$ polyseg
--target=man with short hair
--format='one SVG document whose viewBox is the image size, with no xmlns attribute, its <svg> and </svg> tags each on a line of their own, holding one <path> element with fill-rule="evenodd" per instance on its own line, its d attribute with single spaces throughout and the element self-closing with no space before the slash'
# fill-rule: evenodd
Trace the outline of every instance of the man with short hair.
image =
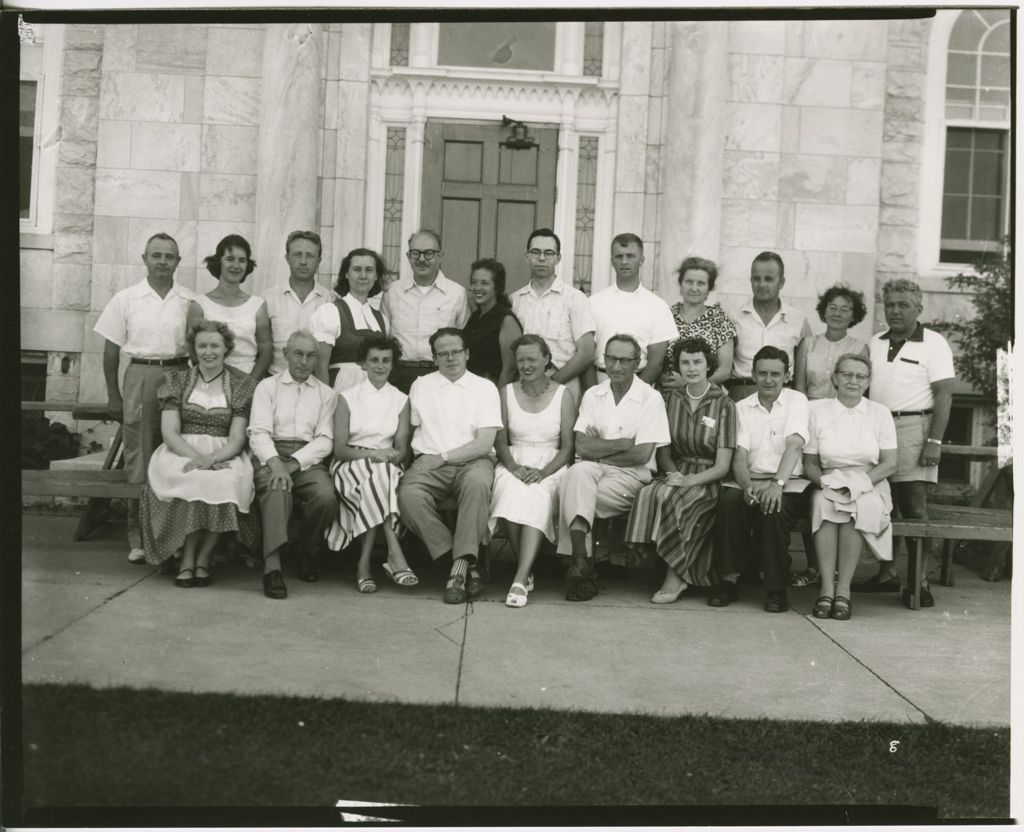
<svg viewBox="0 0 1024 832">
<path fill-rule="evenodd" d="M 579 402 L 581 396 L 579 376 L 593 364 L 595 349 L 595 325 L 587 297 L 583 292 L 558 277 L 556 273 L 560 258 L 560 238 L 549 228 L 538 228 L 528 236 L 526 257 L 531 271 L 530 283 L 511 294 L 512 309 L 522 326 L 524 334 L 537 334 L 544 338 L 550 349 L 553 368 L 550 374 L 553 380 L 566 386 Z"/>
<path fill-rule="evenodd" d="M 566 600 L 587 601 L 599 594 L 592 561 L 592 529 L 595 518 L 615 516 L 629 511 L 640 488 L 651 480 L 656 448 L 669 444 L 670 436 L 666 409 L 661 395 L 635 373 L 643 349 L 631 334 L 617 333 L 607 339 L 603 356 L 608 378 L 584 393 L 575 427 L 576 462 L 568 468 L 559 485 L 560 505 L 557 553 L 571 556 Z"/>
<path fill-rule="evenodd" d="M 591 309 L 596 325 L 596 354 L 597 380 L 603 380 L 607 374 L 603 361 L 606 345 L 614 333 L 625 333 L 633 336 L 640 345 L 639 365 L 635 369 L 641 380 L 650 385 L 654 384 L 660 376 L 664 357 L 669 344 L 678 338 L 678 332 L 669 306 L 659 297 L 641 285 L 641 271 L 644 261 L 643 241 L 634 233 L 622 233 L 613 238 L 611 246 L 611 261 L 616 277 L 613 285 L 590 297 Z"/>
<path fill-rule="evenodd" d="M 103 368 L 108 394 L 108 411 L 110 418 L 121 422 L 126 476 L 128 483 L 145 484 L 150 457 L 161 441 L 161 416 L 157 393 L 163 382 L 165 368 L 186 366 L 188 359 L 185 338 L 188 309 L 196 294 L 174 281 L 173 275 L 181 259 L 177 242 L 168 234 L 161 232 L 149 237 L 141 256 L 147 271 L 146 279 L 116 293 L 103 310 L 93 329 L 104 338 Z M 128 558 L 131 563 L 143 563 L 145 558 L 138 516 L 138 499 L 127 500 L 127 531 L 130 550 Z M 121 352 L 131 358 L 124 375 L 123 392 L 118 382 Z"/>
<path fill-rule="evenodd" d="M 927 484 L 937 482 L 942 443 L 950 413 L 955 372 L 951 347 L 942 335 L 921 325 L 918 319 L 923 309 L 921 289 L 914 281 L 894 278 L 882 287 L 885 319 L 889 330 L 872 336 L 869 346 L 872 374 L 869 397 L 889 408 L 897 426 L 898 469 L 890 478 L 894 505 L 903 519 L 928 519 Z M 881 561 L 878 573 L 870 579 L 852 584 L 852 590 L 862 592 L 897 592 L 900 588 L 900 580 L 893 561 Z M 922 566 L 924 578 L 920 590 L 921 607 L 933 607 L 934 601 L 927 579 L 928 568 L 934 560 L 933 541 L 927 541 L 924 547 L 926 560 Z M 902 600 L 909 609 L 912 605 L 913 587 L 905 586 Z"/>
<path fill-rule="evenodd" d="M 255 470 L 255 486 L 262 521 L 264 565 L 263 586 L 266 597 L 280 599 L 288 596 L 282 573 L 281 556 L 289 538 L 289 523 L 294 519 L 298 577 L 305 582 L 318 581 L 317 552 L 325 531 L 337 513 L 337 499 L 324 461 L 333 450 L 333 421 L 337 400 L 336 393 L 312 375 L 318 355 L 316 342 L 310 331 L 298 330 L 289 337 L 284 349 L 286 369 L 261 381 L 255 389 L 248 430 L 251 449 L 259 463 Z"/>
<path fill-rule="evenodd" d="M 498 389 L 488 380 L 467 371 L 468 354 L 462 331 L 444 326 L 428 339 L 438 370 L 413 381 L 409 395 L 413 433 L 411 444 L 415 459 L 399 484 L 398 500 L 402 522 L 422 540 L 434 561 L 451 554 L 453 563 L 444 594 L 444 603 L 457 604 L 476 597 L 483 590 L 483 578 L 476 564 L 480 545 L 486 539 L 494 468 L 490 453 L 502 422 Z M 459 501 L 454 536 L 439 516 L 438 504 L 453 495 Z"/>
<path fill-rule="evenodd" d="M 322 255 L 322 244 L 319 235 L 312 231 L 295 230 L 289 234 L 286 241 L 286 260 L 290 273 L 288 282 L 267 289 L 263 294 L 266 303 L 273 337 L 274 355 L 270 373 L 274 375 L 285 370 L 288 365 L 284 355 L 284 346 L 294 332 L 306 329 L 313 314 L 319 307 L 332 301 L 332 292 L 318 283 L 317 275 Z"/>
<path fill-rule="evenodd" d="M 436 232 L 423 228 L 409 238 L 407 256 L 412 272 L 412 277 L 403 277 L 391 283 L 385 290 L 380 309 L 385 318 L 389 320 L 392 333 L 402 346 L 402 357 L 397 364 L 390 379 L 391 384 L 408 394 L 415 379 L 434 372 L 437 368 L 432 356 L 429 339 L 438 330 L 445 327 L 462 329 L 470 317 L 471 307 L 467 290 L 440 273 L 442 258 L 441 240 Z"/>
<path fill-rule="evenodd" d="M 794 368 L 795 350 L 801 339 L 811 335 L 812 331 L 804 313 L 780 300 L 780 292 L 785 283 L 783 258 L 773 251 L 762 251 L 752 260 L 750 276 L 752 299 L 740 311 L 735 320 L 737 332 L 732 377 L 725 382 L 731 397 L 736 403 L 754 393 L 756 385 L 753 376 L 753 357 L 764 346 L 774 346 L 786 352 L 789 367 Z"/>
<path fill-rule="evenodd" d="M 809 437 L 809 406 L 804 394 L 785 386 L 790 377 L 789 357 L 783 349 L 768 345 L 758 350 L 752 363 L 757 392 L 737 403 L 738 429 L 732 468 L 734 480 L 726 481 L 721 491 L 715 524 L 716 552 L 720 582 L 707 601 L 710 606 L 725 606 L 738 599 L 737 580 L 745 565 L 763 573 L 763 586 L 767 594 L 764 609 L 769 612 L 785 612 L 788 608 L 787 586 L 790 566 L 789 539 L 797 520 L 807 513 L 809 479 L 802 478 L 802 450 Z M 749 553 L 753 553 L 753 564 L 745 563 Z"/>
</svg>

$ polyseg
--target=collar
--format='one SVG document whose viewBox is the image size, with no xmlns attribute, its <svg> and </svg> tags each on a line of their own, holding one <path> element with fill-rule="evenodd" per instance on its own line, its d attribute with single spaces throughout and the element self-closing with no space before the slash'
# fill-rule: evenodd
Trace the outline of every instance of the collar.
<svg viewBox="0 0 1024 832">
<path fill-rule="evenodd" d="M 439 270 L 431 287 L 437 289 L 446 294 L 450 293 L 456 284 L 446 278 L 444 274 Z M 407 276 L 399 279 L 395 284 L 400 291 L 405 292 L 411 290 L 416 284 L 413 276 Z"/>
<path fill-rule="evenodd" d="M 866 414 L 868 409 L 866 396 L 865 398 L 863 394 L 857 404 L 853 408 L 848 408 L 837 398 L 833 399 L 836 403 L 837 408 L 843 411 L 852 411 L 861 414 Z"/>
<path fill-rule="evenodd" d="M 795 311 L 794 307 L 790 306 L 780 299 L 780 308 L 777 314 L 779 315 L 782 320 L 787 320 L 789 315 Z M 742 313 L 756 314 L 752 298 L 741 310 Z"/>
<path fill-rule="evenodd" d="M 643 392 L 641 386 L 646 384 L 634 374 L 631 385 L 622 398 L 637 401 L 642 401 L 643 397 Z M 612 396 L 611 383 L 611 379 L 606 379 L 593 389 L 596 396 Z"/>
<path fill-rule="evenodd" d="M 458 387 L 461 389 L 467 389 L 469 379 L 472 374 L 467 369 L 457 380 L 451 381 L 438 370 L 433 374 L 436 375 L 438 384 L 442 386 L 451 386 Z"/>
<path fill-rule="evenodd" d="M 315 377 L 311 374 L 302 383 L 292 377 L 289 370 L 285 369 L 280 374 L 280 381 L 284 384 L 293 384 L 300 386 L 315 387 Z"/>
<path fill-rule="evenodd" d="M 520 289 L 512 294 L 516 296 L 524 296 L 531 294 L 539 298 L 551 293 L 562 293 L 565 285 L 561 278 L 556 275 L 550 286 L 540 294 L 535 290 L 532 279 Z"/>
<path fill-rule="evenodd" d="M 147 278 L 143 278 L 140 282 L 131 287 L 134 296 L 139 297 L 147 295 L 151 295 L 162 301 L 174 295 L 190 300 L 195 297 L 194 293 L 184 287 L 176 281 L 172 279 L 172 283 L 167 295 L 163 298 L 156 292 L 150 284 Z"/>
<path fill-rule="evenodd" d="M 630 291 L 624 290 L 619 288 L 616 282 L 613 282 L 608 288 L 608 290 L 614 290 L 615 293 L 622 295 L 637 296 L 647 291 L 643 285 L 639 284 L 635 290 Z"/>
<path fill-rule="evenodd" d="M 357 393 L 361 395 L 378 396 L 385 394 L 389 385 L 388 381 L 378 390 L 367 377 L 362 380 L 356 389 Z"/>
<path fill-rule="evenodd" d="M 768 412 L 760 402 L 759 397 L 759 392 L 755 391 L 754 393 L 738 402 L 737 405 L 745 406 L 756 409 L 759 408 Z M 793 390 L 789 388 L 783 388 L 773 405 L 773 410 L 775 405 L 788 406 Z"/>
<path fill-rule="evenodd" d="M 328 292 L 318 281 L 314 280 L 313 288 L 307 296 L 307 300 L 312 295 L 316 295 L 322 297 L 329 297 L 333 295 L 333 291 L 329 296 Z M 305 300 L 300 300 L 288 281 L 285 281 L 279 288 L 281 294 L 285 295 L 289 294 L 299 302 L 304 304 Z"/>
<path fill-rule="evenodd" d="M 921 322 L 918 321 L 913 332 L 904 341 L 920 342 L 924 342 L 924 328 Z M 882 340 L 893 340 L 891 336 L 891 329 L 877 336 Z"/>
</svg>

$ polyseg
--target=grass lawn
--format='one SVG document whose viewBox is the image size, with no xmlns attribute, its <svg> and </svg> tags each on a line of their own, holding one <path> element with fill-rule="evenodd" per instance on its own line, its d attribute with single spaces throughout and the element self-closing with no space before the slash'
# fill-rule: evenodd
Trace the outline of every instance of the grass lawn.
<svg viewBox="0 0 1024 832">
<path fill-rule="evenodd" d="M 623 805 L 688 806 L 856 804 L 934 806 L 942 818 L 1006 817 L 1009 810 L 1009 730 L 875 723 L 805 723 L 690 717 L 653 717 L 519 709 L 369 703 L 340 700 L 179 693 L 119 688 L 99 690 L 81 686 L 29 685 L 23 689 L 24 808 L 86 806 L 330 807 L 339 799 L 437 806 Z"/>
</svg>

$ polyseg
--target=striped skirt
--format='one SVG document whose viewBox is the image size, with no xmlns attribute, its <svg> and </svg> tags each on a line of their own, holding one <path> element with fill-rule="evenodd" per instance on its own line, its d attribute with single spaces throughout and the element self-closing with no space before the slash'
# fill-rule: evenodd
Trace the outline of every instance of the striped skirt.
<svg viewBox="0 0 1024 832">
<path fill-rule="evenodd" d="M 343 462 L 335 461 L 330 469 L 334 487 L 339 497 L 339 512 L 327 534 L 327 541 L 331 550 L 338 551 L 344 549 L 356 538 L 369 530 L 381 525 L 389 518 L 392 527 L 397 534 L 400 530 L 398 515 L 397 488 L 403 472 L 401 468 L 391 462 L 377 462 L 365 459 Z"/>
</svg>

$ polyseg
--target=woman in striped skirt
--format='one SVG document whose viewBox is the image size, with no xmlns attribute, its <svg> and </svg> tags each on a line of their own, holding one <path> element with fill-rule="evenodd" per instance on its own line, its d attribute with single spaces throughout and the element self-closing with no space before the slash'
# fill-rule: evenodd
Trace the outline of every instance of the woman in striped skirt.
<svg viewBox="0 0 1024 832">
<path fill-rule="evenodd" d="M 736 440 L 736 416 L 734 404 L 726 393 L 707 379 L 717 367 L 717 357 L 710 345 L 701 338 L 688 338 L 675 343 L 676 370 L 685 384 L 667 394 L 667 406 L 672 443 L 656 451 L 657 466 L 666 476 L 642 488 L 630 513 L 625 541 L 644 551 L 652 546 L 668 566 L 662 587 L 651 597 L 653 603 L 672 603 L 689 585 L 712 586 L 713 546 L 712 531 L 721 482 L 728 473 Z"/>
<path fill-rule="evenodd" d="M 361 550 L 356 572 L 358 590 L 362 593 L 377 592 L 377 586 L 372 577 L 370 560 L 378 528 L 383 528 L 388 550 L 384 571 L 400 586 L 415 586 L 419 579 L 409 568 L 398 540 L 399 528 L 397 489 L 402 473 L 401 463 L 407 454 L 410 436 L 410 408 L 407 396 L 388 383 L 388 379 L 401 354 L 401 348 L 396 339 L 374 332 L 360 343 L 355 357 L 366 373 L 366 379 L 339 394 L 334 424 L 334 462 L 331 468 L 333 483 L 339 498 L 339 513 L 327 535 L 329 547 L 337 551 L 345 548 L 357 537 L 361 537 Z"/>
</svg>

